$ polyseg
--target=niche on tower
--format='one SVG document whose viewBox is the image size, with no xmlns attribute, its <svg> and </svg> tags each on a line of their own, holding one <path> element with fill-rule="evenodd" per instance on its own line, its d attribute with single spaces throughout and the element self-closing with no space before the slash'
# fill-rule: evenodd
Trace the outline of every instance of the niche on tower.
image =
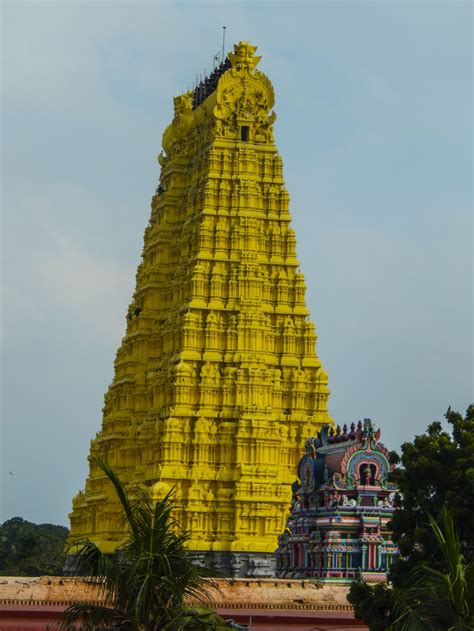
<svg viewBox="0 0 474 631">
<path fill-rule="evenodd" d="M 243 142 L 248 142 L 250 138 L 250 125 L 246 125 L 242 124 L 244 125 L 240 125 L 240 140 Z"/>
</svg>

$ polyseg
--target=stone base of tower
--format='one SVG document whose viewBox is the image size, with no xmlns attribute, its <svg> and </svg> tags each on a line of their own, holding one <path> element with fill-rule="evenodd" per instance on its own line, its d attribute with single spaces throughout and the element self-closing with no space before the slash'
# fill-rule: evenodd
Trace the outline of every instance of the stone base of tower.
<svg viewBox="0 0 474 631">
<path fill-rule="evenodd" d="M 272 553 L 244 552 L 198 551 L 192 551 L 191 554 L 194 562 L 198 565 L 216 570 L 221 577 L 238 578 L 272 578 L 276 576 L 276 556 Z M 63 566 L 63 573 L 67 576 L 72 576 L 77 574 L 77 555 L 68 555 Z"/>
<path fill-rule="evenodd" d="M 272 553 L 244 552 L 194 551 L 191 554 L 197 564 L 214 569 L 222 575 L 227 577 L 240 578 L 248 577 L 251 578 L 266 578 L 275 577 L 276 567 L 276 556 Z"/>
</svg>

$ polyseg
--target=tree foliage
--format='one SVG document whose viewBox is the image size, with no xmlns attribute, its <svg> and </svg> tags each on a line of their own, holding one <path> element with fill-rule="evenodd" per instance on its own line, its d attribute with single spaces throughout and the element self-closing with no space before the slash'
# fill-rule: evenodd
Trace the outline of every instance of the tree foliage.
<svg viewBox="0 0 474 631">
<path fill-rule="evenodd" d="M 75 552 L 75 572 L 89 581 L 95 581 L 104 601 L 104 606 L 76 604 L 66 610 L 61 627 L 68 630 L 77 629 L 76 622 L 80 623 L 80 629 L 112 629 L 154 631 L 160 629 L 174 631 L 185 629 L 218 629 L 227 628 L 221 618 L 206 608 L 187 608 L 183 602 L 187 596 L 200 602 L 206 594 L 203 579 L 209 572 L 193 563 L 185 547 L 189 534 L 182 531 L 172 515 L 175 504 L 170 494 L 155 504 L 146 489 L 138 489 L 132 501 L 120 480 L 106 463 L 98 461 L 99 465 L 113 485 L 122 506 L 124 514 L 125 539 L 114 555 L 104 555 L 94 543 L 87 540 L 73 542 L 70 552 Z"/>
<path fill-rule="evenodd" d="M 69 532 L 66 527 L 49 524 L 36 525 L 17 516 L 4 522 L 0 527 L 0 576 L 26 576 L 61 575 L 65 560 L 64 550 Z"/>
<path fill-rule="evenodd" d="M 392 618 L 393 600 L 393 590 L 385 584 L 379 584 L 371 586 L 360 579 L 352 583 L 347 599 L 354 609 L 354 614 L 357 620 L 362 620 L 368 625 L 371 631 L 386 631 Z"/>
<path fill-rule="evenodd" d="M 451 513 L 443 507 L 439 524 L 430 516 L 430 526 L 437 543 L 437 548 L 445 564 L 446 571 L 442 572 L 425 563 L 414 566 L 407 574 L 404 585 L 395 591 L 394 596 L 393 616 L 395 620 L 392 626 L 392 631 L 424 631 L 427 627 L 433 631 L 468 631 L 474 629 L 474 563 L 466 564 L 461 551 L 459 536 L 455 529 Z"/>
<path fill-rule="evenodd" d="M 403 497 L 403 507 L 396 512 L 392 520 L 393 538 L 400 548 L 401 556 L 391 569 L 389 576 L 393 589 L 385 586 L 370 586 L 360 581 L 353 583 L 348 599 L 353 605 L 357 617 L 365 621 L 372 631 L 389 628 L 399 616 L 394 614 L 395 600 L 402 603 L 402 594 L 423 571 L 435 571 L 446 577 L 450 571 L 446 556 L 441 553 L 438 534 L 429 516 L 439 521 L 444 507 L 448 509 L 459 535 L 460 552 L 464 563 L 471 567 L 474 560 L 474 405 L 470 405 L 464 416 L 449 409 L 445 416 L 451 427 L 451 432 L 444 430 L 440 422 L 434 422 L 429 425 L 426 433 L 415 437 L 414 442 L 405 442 L 401 448 L 401 465 L 392 473 L 392 480 L 398 484 Z M 397 461 L 396 455 L 392 454 L 393 462 Z"/>
<path fill-rule="evenodd" d="M 473 560 L 474 554 L 474 405 L 470 405 L 464 418 L 460 414 L 449 409 L 445 416 L 452 429 L 451 434 L 443 430 L 440 422 L 430 424 L 425 434 L 415 437 L 414 442 L 407 442 L 402 445 L 401 467 L 395 470 L 393 478 L 398 484 L 403 497 L 403 508 L 396 512 L 392 521 L 393 536 L 399 547 L 401 555 L 406 560 L 401 560 L 395 565 L 391 574 L 391 578 L 396 586 L 402 583 L 407 572 L 420 562 L 429 562 L 434 568 L 445 569 L 444 561 L 439 554 L 434 533 L 429 526 L 428 514 L 439 518 L 443 507 L 448 507 L 460 535 L 462 551 L 467 561 Z"/>
</svg>

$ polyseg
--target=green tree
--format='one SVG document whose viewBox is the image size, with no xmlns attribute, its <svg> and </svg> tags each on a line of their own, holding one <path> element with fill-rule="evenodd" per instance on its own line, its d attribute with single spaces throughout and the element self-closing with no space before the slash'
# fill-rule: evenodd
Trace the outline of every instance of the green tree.
<svg viewBox="0 0 474 631">
<path fill-rule="evenodd" d="M 4 522 L 0 527 L 0 576 L 26 576 L 61 575 L 65 560 L 64 549 L 69 532 L 66 527 L 49 524 L 36 525 L 17 516 Z"/>
<path fill-rule="evenodd" d="M 429 526 L 428 514 L 439 518 L 443 507 L 448 508 L 459 531 L 462 551 L 467 562 L 473 561 L 474 551 L 474 405 L 469 405 L 465 417 L 449 408 L 445 416 L 452 429 L 451 434 L 443 430 L 441 423 L 435 422 L 429 425 L 426 433 L 415 437 L 414 442 L 407 442 L 402 445 L 401 468 L 396 469 L 392 477 L 399 487 L 403 497 L 403 508 L 396 512 L 392 520 L 393 536 L 399 547 L 402 558 L 395 564 L 390 576 L 395 586 L 402 585 L 408 571 L 421 562 L 428 562 L 435 568 L 446 569 L 444 558 L 440 556 L 433 530 Z"/>
<path fill-rule="evenodd" d="M 456 532 L 450 512 L 443 507 L 439 525 L 430 515 L 430 525 L 438 545 L 438 550 L 442 555 L 447 571 L 442 572 L 425 563 L 418 564 L 408 573 L 404 587 L 395 592 L 393 615 L 396 619 L 392 627 L 392 631 L 423 631 L 428 628 L 434 631 L 468 631 L 474 629 L 474 563 L 466 564 L 463 557 L 458 533 Z"/>
<path fill-rule="evenodd" d="M 451 427 L 451 433 L 444 430 L 439 422 L 430 424 L 426 433 L 415 437 L 414 442 L 407 442 L 402 445 L 401 466 L 392 473 L 392 480 L 397 482 L 403 497 L 402 507 L 395 514 L 392 520 L 393 537 L 400 549 L 401 556 L 391 569 L 389 577 L 392 587 L 382 586 L 372 587 L 361 581 L 353 582 L 348 598 L 358 618 L 364 620 L 371 630 L 387 629 L 396 618 L 394 614 L 395 598 L 407 585 L 421 564 L 445 575 L 449 573 L 446 557 L 441 553 L 436 534 L 430 523 L 430 514 L 439 518 L 444 506 L 448 509 L 459 532 L 460 549 L 466 564 L 471 564 L 474 559 L 474 405 L 470 405 L 464 417 L 449 408 L 445 416 Z"/>
<path fill-rule="evenodd" d="M 371 586 L 366 583 L 360 578 L 352 583 L 347 598 L 350 604 L 353 606 L 356 619 L 364 621 L 369 627 L 371 631 L 385 631 L 389 627 L 392 620 L 392 612 L 394 604 L 394 598 L 392 588 L 385 584 L 379 584 Z"/>
<path fill-rule="evenodd" d="M 209 573 L 205 569 L 194 565 L 184 546 L 189 535 L 181 530 L 171 514 L 176 505 L 169 494 L 162 500 L 154 503 L 145 489 L 138 490 L 132 501 L 118 477 L 106 463 L 99 461 L 99 465 L 113 485 L 124 511 L 124 523 L 127 533 L 124 541 L 114 555 L 104 555 L 95 544 L 87 540 L 74 542 L 69 551 L 75 553 L 75 572 L 89 581 L 95 581 L 104 599 L 104 606 L 76 604 L 66 609 L 61 624 L 62 629 L 76 629 L 75 624 L 79 621 L 81 630 L 101 628 L 150 631 L 161 630 L 180 631 L 184 629 L 221 629 L 227 627 L 221 618 L 206 608 L 187 608 L 183 601 L 188 596 L 202 601 L 206 593 L 203 578 Z"/>
</svg>

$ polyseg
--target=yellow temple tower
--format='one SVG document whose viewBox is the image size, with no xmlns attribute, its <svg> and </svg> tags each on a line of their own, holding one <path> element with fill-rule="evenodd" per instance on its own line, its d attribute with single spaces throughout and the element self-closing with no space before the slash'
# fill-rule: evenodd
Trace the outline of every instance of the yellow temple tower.
<svg viewBox="0 0 474 631">
<path fill-rule="evenodd" d="M 255 68 L 261 58 L 255 55 L 256 47 L 241 41 L 214 72 L 194 90 L 174 99 L 174 119 L 163 134 L 160 184 L 151 203 L 151 218 L 145 230 L 142 260 L 137 271 L 135 292 L 128 312 L 126 333 L 116 357 L 114 379 L 105 397 L 102 428 L 90 445 L 90 473 L 84 489 L 74 498 L 71 519 L 71 537 L 89 537 L 106 552 L 113 552 L 122 539 L 122 515 L 111 486 L 95 462 L 95 457 L 106 459 L 131 491 L 145 486 L 156 500 L 173 488 L 180 507 L 176 518 L 192 533 L 188 548 L 230 575 L 271 575 L 278 536 L 283 529 L 291 498 L 291 483 L 307 437 L 315 434 L 329 419 L 327 377 L 316 354 L 316 334 L 305 303 L 305 281 L 296 256 L 294 231 L 290 228 L 289 198 L 282 175 L 282 161 L 273 140 L 274 94 L 269 78 Z"/>
</svg>

